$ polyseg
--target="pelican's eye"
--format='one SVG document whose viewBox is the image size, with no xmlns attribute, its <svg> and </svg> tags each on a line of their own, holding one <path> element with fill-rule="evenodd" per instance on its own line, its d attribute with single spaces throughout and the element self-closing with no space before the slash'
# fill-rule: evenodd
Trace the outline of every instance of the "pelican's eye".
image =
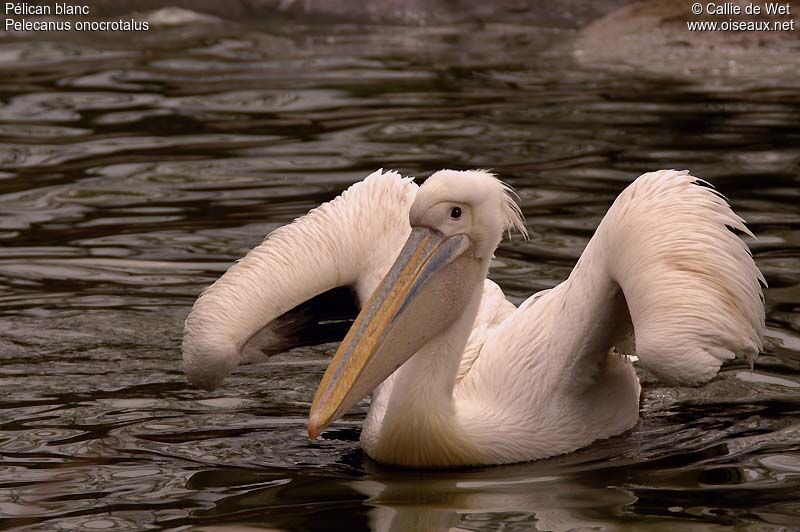
<svg viewBox="0 0 800 532">
<path fill-rule="evenodd" d="M 450 214 L 451 218 L 455 219 L 459 219 L 461 217 L 462 213 L 462 212 L 461 208 L 456 206 L 451 209 L 451 213 Z"/>
</svg>

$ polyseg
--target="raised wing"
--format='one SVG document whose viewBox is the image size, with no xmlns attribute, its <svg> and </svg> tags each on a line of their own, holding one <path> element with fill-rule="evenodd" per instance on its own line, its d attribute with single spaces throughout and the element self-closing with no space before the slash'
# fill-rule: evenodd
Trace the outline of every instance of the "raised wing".
<svg viewBox="0 0 800 532">
<path fill-rule="evenodd" d="M 391 265 L 410 232 L 408 213 L 418 188 L 411 178 L 402 178 L 398 173 L 377 171 L 349 188 L 335 199 L 318 207 L 288 225 L 275 230 L 200 295 L 185 322 L 183 345 L 183 364 L 186 375 L 193 384 L 208 389 L 216 388 L 238 364 L 256 358 L 276 340 L 275 320 L 298 305 L 334 287 L 351 286 L 363 304 Z"/>
<path fill-rule="evenodd" d="M 739 355 L 754 357 L 761 348 L 765 321 L 761 283 L 766 284 L 746 245 L 732 230 L 751 234 L 722 196 L 685 171 L 660 171 L 642 175 L 621 194 L 609 210 L 566 282 L 544 294 L 536 294 L 506 319 L 487 340 L 465 384 L 483 392 L 492 387 L 496 399 L 509 400 L 508 396 L 535 404 L 551 393 L 583 393 L 616 364 L 609 350 L 629 343 L 632 334 L 639 362 L 664 383 L 699 385 L 715 376 L 723 361 Z M 479 383 L 468 382 L 474 377 Z"/>
</svg>

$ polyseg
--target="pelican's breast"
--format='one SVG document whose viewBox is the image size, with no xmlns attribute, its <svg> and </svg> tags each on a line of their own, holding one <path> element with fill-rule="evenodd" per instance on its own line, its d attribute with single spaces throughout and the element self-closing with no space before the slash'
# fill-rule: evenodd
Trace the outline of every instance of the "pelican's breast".
<svg viewBox="0 0 800 532">
<path fill-rule="evenodd" d="M 395 374 L 381 384 L 373 395 L 372 403 L 363 427 L 361 437 L 361 446 L 370 457 L 382 463 L 414 467 L 449 467 L 486 463 L 486 458 L 474 444 L 455 412 L 440 411 L 423 400 L 408 400 L 400 407 L 388 407 L 397 375 Z"/>
</svg>

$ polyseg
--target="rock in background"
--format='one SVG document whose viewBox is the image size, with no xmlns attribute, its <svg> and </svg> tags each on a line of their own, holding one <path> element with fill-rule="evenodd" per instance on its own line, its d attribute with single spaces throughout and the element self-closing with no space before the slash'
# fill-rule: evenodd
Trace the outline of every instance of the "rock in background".
<svg viewBox="0 0 800 532">
<path fill-rule="evenodd" d="M 574 55 L 579 62 L 586 66 L 605 69 L 618 69 L 696 82 L 704 85 L 719 86 L 729 85 L 732 79 L 755 86 L 785 85 L 788 80 L 795 85 L 800 64 L 800 2 L 792 6 L 792 15 L 758 16 L 746 16 L 743 9 L 750 1 L 729 2 L 741 7 L 742 15 L 692 15 L 691 10 L 692 1 L 650 0 L 623 7 L 592 23 L 582 30 L 575 44 Z M 795 20 L 796 31 L 689 31 L 686 21 L 716 21 L 720 23 L 731 19 L 735 21 Z M 763 7 L 763 2 L 753 1 Z M 708 2 L 702 1 L 704 9 Z"/>
</svg>

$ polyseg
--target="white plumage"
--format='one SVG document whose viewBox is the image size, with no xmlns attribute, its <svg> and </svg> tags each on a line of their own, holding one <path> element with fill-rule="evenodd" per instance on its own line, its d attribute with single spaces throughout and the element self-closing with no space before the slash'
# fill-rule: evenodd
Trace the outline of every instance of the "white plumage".
<svg viewBox="0 0 800 532">
<path fill-rule="evenodd" d="M 640 387 L 633 368 L 618 352 L 638 355 L 640 363 L 663 382 L 696 386 L 714 377 L 724 361 L 739 355 L 753 357 L 760 351 L 764 317 L 761 277 L 745 244 L 729 228 L 750 233 L 721 196 L 685 172 L 663 171 L 644 174 L 627 187 L 610 208 L 568 279 L 553 289 L 535 294 L 516 309 L 486 276 L 489 261 L 505 229 L 525 229 L 506 187 L 486 171 L 444 171 L 436 172 L 421 188 L 393 172 L 376 172 L 335 199 L 272 233 L 200 296 L 186 322 L 183 347 L 185 372 L 193 383 L 206 388 L 216 387 L 239 363 L 254 359 L 270 341 L 269 322 L 304 301 L 335 286 L 352 285 L 364 310 L 337 353 L 315 399 L 308 431 L 313 435 L 376 386 L 360 440 L 365 451 L 378 461 L 406 466 L 429 467 L 508 463 L 542 458 L 572 451 L 635 426 L 638 419 Z M 445 253 L 439 246 L 421 266 L 415 266 L 411 245 L 418 232 L 452 244 Z M 429 280 L 423 275 L 436 263 Z"/>
<path fill-rule="evenodd" d="M 313 297 L 336 286 L 353 286 L 361 304 L 366 301 L 390 266 L 410 231 L 408 213 L 418 188 L 411 178 L 401 178 L 398 173 L 378 171 L 352 186 L 335 199 L 314 209 L 291 224 L 278 228 L 201 294 L 186 321 L 183 343 L 184 371 L 194 384 L 207 389 L 217 388 L 232 370 L 241 363 L 256 361 L 261 357 L 261 349 L 270 341 L 269 325 L 272 320 Z"/>
</svg>

